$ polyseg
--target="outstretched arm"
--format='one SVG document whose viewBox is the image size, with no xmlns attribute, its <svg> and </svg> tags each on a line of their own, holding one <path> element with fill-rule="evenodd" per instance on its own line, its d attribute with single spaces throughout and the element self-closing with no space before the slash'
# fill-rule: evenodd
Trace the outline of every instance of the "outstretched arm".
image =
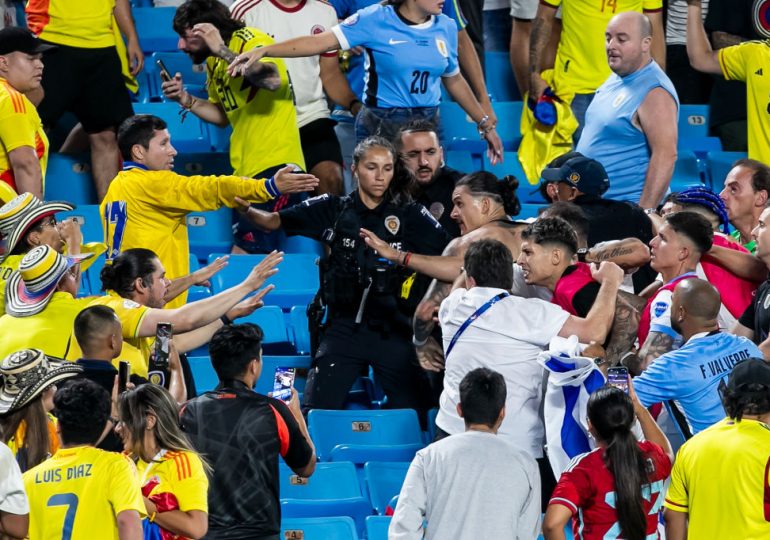
<svg viewBox="0 0 770 540">
<path fill-rule="evenodd" d="M 686 43 L 686 47 L 691 66 L 696 70 L 713 74 L 722 75 L 722 71 L 719 59 L 719 55 L 717 51 L 713 51 L 711 45 L 708 40 L 702 20 L 702 11 L 701 0 L 687 0 L 688 6 L 687 10 Z"/>
<path fill-rule="evenodd" d="M 340 45 L 339 41 L 332 31 L 326 31 L 320 34 L 296 38 L 247 51 L 229 60 L 230 66 L 227 72 L 232 76 L 242 75 L 247 77 L 261 58 L 266 57 L 285 58 L 308 57 L 339 49 Z"/>
</svg>

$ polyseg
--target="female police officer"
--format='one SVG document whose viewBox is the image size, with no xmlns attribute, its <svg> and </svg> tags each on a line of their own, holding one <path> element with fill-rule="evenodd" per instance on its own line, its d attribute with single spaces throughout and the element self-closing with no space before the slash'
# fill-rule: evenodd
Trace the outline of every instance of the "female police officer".
<svg viewBox="0 0 770 540">
<path fill-rule="evenodd" d="M 324 242 L 331 250 L 321 264 L 321 294 L 328 307 L 326 328 L 318 348 L 306 390 L 305 406 L 309 408 L 338 409 L 343 407 L 348 391 L 357 377 L 371 364 L 387 395 L 389 407 L 420 409 L 422 398 L 419 388 L 420 373 L 411 340 L 411 317 L 423 291 L 412 290 L 416 275 L 406 270 L 407 260 L 394 264 L 378 256 L 360 237 L 361 228 L 374 231 L 397 250 L 439 255 L 449 240 L 448 235 L 424 207 L 410 201 L 407 194 L 410 175 L 397 159 L 395 150 L 389 142 L 379 137 L 370 137 L 358 144 L 354 152 L 352 170 L 360 188 L 345 197 L 322 195 L 282 211 L 270 213 L 252 208 L 245 210 L 248 218 L 259 227 L 270 230 L 281 228 L 289 235 L 302 235 Z"/>
</svg>

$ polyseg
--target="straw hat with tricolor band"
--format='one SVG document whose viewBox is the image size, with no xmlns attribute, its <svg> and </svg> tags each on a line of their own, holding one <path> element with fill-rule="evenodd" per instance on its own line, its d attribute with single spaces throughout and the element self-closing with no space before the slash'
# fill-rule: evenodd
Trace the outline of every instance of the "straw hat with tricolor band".
<svg viewBox="0 0 770 540">
<path fill-rule="evenodd" d="M 22 408 L 41 394 L 47 388 L 60 381 L 77 376 L 82 371 L 82 367 L 78 364 L 47 356 L 39 349 L 25 349 L 11 354 L 4 358 L 0 366 L 0 375 L 2 375 L 2 384 L 0 388 L 0 414 L 6 414 Z"/>
<path fill-rule="evenodd" d="M 46 244 L 33 249 L 22 258 L 18 271 L 13 271 L 6 284 L 6 301 L 5 312 L 13 316 L 18 317 L 30 316 L 40 312 L 44 309 L 55 291 L 60 280 L 69 269 L 83 260 L 92 257 L 92 253 L 67 256 L 63 256 Z"/>
<path fill-rule="evenodd" d="M 43 202 L 30 193 L 24 193 L 11 200 L 0 208 L 0 263 L 4 260 L 16 247 L 21 238 L 40 220 L 60 212 L 73 210 L 75 206 L 69 203 L 60 201 L 50 202 Z"/>
</svg>

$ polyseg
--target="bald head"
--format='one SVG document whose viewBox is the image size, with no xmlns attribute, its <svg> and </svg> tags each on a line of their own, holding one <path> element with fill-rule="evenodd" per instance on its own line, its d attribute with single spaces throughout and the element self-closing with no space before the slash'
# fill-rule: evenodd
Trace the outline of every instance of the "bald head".
<svg viewBox="0 0 770 540">
<path fill-rule="evenodd" d="M 648 17 L 642 13 L 630 11 L 620 13 L 614 16 L 608 24 L 605 33 L 605 40 L 608 63 L 613 72 L 622 77 L 632 74 L 648 64 L 651 60 L 652 26 Z"/>
<path fill-rule="evenodd" d="M 688 317 L 692 317 L 703 320 L 714 320 L 718 318 L 721 305 L 721 298 L 717 289 L 707 281 L 699 279 L 685 279 L 680 282 L 674 290 L 675 302 L 685 310 Z"/>
</svg>

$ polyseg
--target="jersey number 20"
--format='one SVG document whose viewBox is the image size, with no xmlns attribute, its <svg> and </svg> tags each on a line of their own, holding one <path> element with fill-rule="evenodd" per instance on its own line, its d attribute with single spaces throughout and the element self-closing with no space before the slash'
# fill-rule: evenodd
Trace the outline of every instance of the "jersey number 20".
<svg viewBox="0 0 770 540">
<path fill-rule="evenodd" d="M 67 508 L 64 519 L 61 538 L 63 540 L 70 540 L 72 535 L 74 521 L 78 505 L 78 497 L 73 493 L 64 493 L 62 494 L 57 494 L 50 497 L 47 502 L 47 507 L 63 506 L 67 506 Z"/>
<path fill-rule="evenodd" d="M 429 72 L 427 71 L 414 70 L 412 73 L 412 80 L 410 89 L 410 93 L 415 94 L 425 94 L 427 90 Z"/>
</svg>

